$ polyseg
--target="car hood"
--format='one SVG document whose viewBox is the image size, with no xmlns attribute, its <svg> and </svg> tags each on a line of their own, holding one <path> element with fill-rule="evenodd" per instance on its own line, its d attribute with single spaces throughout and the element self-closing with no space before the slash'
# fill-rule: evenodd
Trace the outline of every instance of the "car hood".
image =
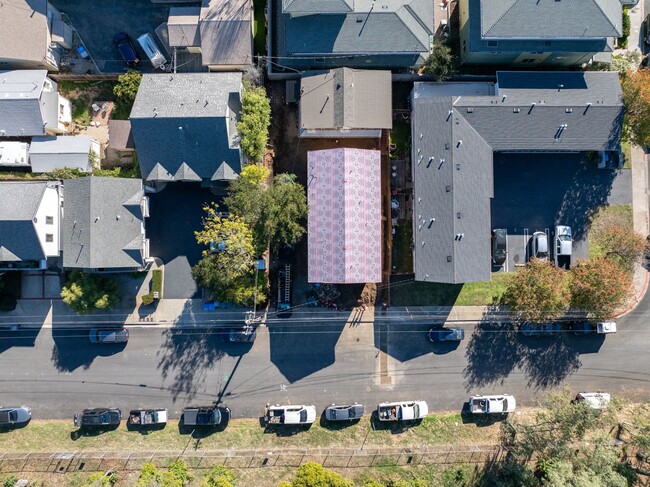
<svg viewBox="0 0 650 487">
<path fill-rule="evenodd" d="M 559 242 L 559 254 L 564 255 L 568 255 L 572 253 L 572 243 L 569 239 L 569 241 L 558 240 Z"/>
<path fill-rule="evenodd" d="M 27 408 L 19 408 L 15 410 L 16 414 L 17 422 L 21 423 L 29 421 L 31 418 L 31 409 Z"/>
</svg>

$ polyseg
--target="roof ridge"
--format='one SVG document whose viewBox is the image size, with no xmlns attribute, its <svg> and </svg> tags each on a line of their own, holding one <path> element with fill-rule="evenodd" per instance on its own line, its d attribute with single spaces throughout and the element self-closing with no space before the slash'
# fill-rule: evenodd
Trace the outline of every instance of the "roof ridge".
<svg viewBox="0 0 650 487">
<path fill-rule="evenodd" d="M 597 7 L 601 12 L 606 19 L 607 19 L 607 21 L 614 30 L 618 32 L 616 26 L 612 23 L 610 18 L 607 14 L 603 9 L 600 3 L 601 0 L 592 0 L 592 1 Z"/>
<path fill-rule="evenodd" d="M 512 1 L 511 5 L 502 12 L 501 16 L 498 17 L 492 24 L 489 28 L 490 29 L 481 29 L 482 31 L 482 37 L 486 35 L 504 16 L 521 0 L 510 0 Z M 482 7 L 481 10 L 481 24 L 483 19 L 484 18 L 482 14 Z"/>
</svg>

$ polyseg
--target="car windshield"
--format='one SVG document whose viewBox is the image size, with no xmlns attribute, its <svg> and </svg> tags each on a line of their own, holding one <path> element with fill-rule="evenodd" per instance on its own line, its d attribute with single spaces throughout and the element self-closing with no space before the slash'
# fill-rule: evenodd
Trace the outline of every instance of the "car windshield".
<svg viewBox="0 0 650 487">
<path fill-rule="evenodd" d="M 350 419 L 355 418 L 356 414 L 355 408 L 354 407 L 350 407 L 349 409 L 348 407 L 348 416 Z"/>
<path fill-rule="evenodd" d="M 10 422 L 17 422 L 18 417 L 17 413 L 18 412 L 14 410 L 9 412 L 9 418 Z"/>
<path fill-rule="evenodd" d="M 307 420 L 307 411 L 305 410 L 301 410 L 300 413 L 300 422 L 306 422 Z"/>
<path fill-rule="evenodd" d="M 571 237 L 567 235 L 559 235 L 558 237 L 560 241 L 571 241 Z"/>
<path fill-rule="evenodd" d="M 102 423 L 110 423 L 110 413 L 108 412 L 106 412 L 101 415 L 101 419 Z"/>
<path fill-rule="evenodd" d="M 420 412 L 419 407 L 416 403 L 414 406 L 414 418 L 418 418 L 420 416 Z"/>
</svg>

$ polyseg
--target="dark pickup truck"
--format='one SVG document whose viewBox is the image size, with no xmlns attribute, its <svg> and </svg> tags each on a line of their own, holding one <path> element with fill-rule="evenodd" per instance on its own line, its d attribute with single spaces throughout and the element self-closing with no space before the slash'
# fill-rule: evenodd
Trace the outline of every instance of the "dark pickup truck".
<svg viewBox="0 0 650 487">
<path fill-rule="evenodd" d="M 226 407 L 208 406 L 203 407 L 199 406 L 194 406 L 183 409 L 183 424 L 187 426 L 209 427 L 218 425 L 229 420 L 230 414 L 230 409 Z"/>
<path fill-rule="evenodd" d="M 101 428 L 114 427 L 119 425 L 121 420 L 121 411 L 116 408 L 97 408 L 95 409 L 86 409 L 80 414 L 76 414 L 74 417 L 74 426 L 81 428 Z"/>
</svg>

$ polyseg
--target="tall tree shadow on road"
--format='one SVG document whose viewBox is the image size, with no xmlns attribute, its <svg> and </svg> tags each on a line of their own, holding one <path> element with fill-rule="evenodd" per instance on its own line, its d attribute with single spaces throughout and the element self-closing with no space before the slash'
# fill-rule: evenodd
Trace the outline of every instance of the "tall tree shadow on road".
<svg viewBox="0 0 650 487">
<path fill-rule="evenodd" d="M 228 343 L 228 339 L 230 328 L 197 327 L 195 328 L 168 328 L 163 333 L 164 342 L 157 353 L 158 365 L 164 381 L 171 378 L 172 382 L 169 387 L 173 394 L 174 402 L 180 395 L 184 395 L 191 399 L 197 394 L 198 386 L 204 383 L 207 372 L 213 368 L 219 360 L 226 355 L 233 356 L 241 356 L 250 351 L 251 343 Z M 221 390 L 220 396 L 225 395 L 225 390 Z"/>
<path fill-rule="evenodd" d="M 477 325 L 468 345 L 466 353 L 468 363 L 464 371 L 465 385 L 467 390 L 479 387 L 502 384 L 514 370 L 519 369 L 528 379 L 528 386 L 539 390 L 557 386 L 569 376 L 581 367 L 580 354 L 597 352 L 599 344 L 587 339 L 579 340 L 566 330 L 559 336 L 538 336 L 526 337 L 520 332 L 517 324 L 512 322 L 493 322 L 487 315 L 484 321 Z"/>
</svg>

